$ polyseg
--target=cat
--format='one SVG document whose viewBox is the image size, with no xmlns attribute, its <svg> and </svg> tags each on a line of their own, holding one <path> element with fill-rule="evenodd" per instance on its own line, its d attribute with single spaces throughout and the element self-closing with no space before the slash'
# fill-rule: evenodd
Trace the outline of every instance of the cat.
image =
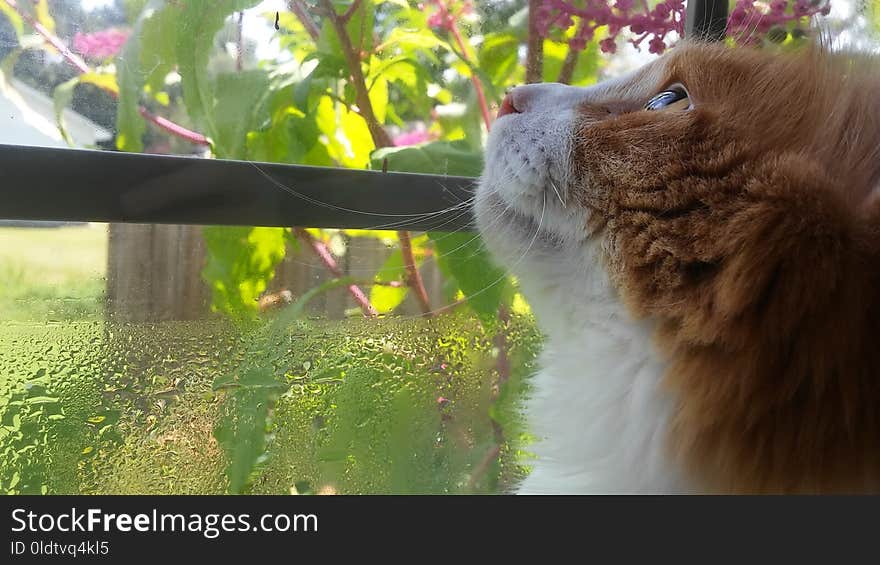
<svg viewBox="0 0 880 565">
<path fill-rule="evenodd" d="M 877 492 L 880 486 L 880 66 L 872 56 L 838 52 L 819 45 L 784 53 L 714 44 L 684 43 L 627 76 L 585 87 L 533 83 L 513 89 L 504 100 L 490 134 L 475 203 L 477 226 L 492 255 L 515 274 L 547 339 L 526 411 L 536 440 L 534 469 L 518 488 L 520 493 L 782 493 Z"/>
</svg>

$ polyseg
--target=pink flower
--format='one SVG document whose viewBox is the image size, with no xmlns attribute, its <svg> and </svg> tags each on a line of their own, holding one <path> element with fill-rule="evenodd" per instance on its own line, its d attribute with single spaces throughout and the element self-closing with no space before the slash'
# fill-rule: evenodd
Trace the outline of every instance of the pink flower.
<svg viewBox="0 0 880 565">
<path fill-rule="evenodd" d="M 659 4 L 655 7 L 654 12 L 658 18 L 664 19 L 668 17 L 670 13 L 670 8 L 665 4 Z"/>
<path fill-rule="evenodd" d="M 128 37 L 128 32 L 116 29 L 109 29 L 88 34 L 78 33 L 75 35 L 73 43 L 75 51 L 84 56 L 93 59 L 106 59 L 115 56 L 121 49 Z"/>
<path fill-rule="evenodd" d="M 794 5 L 793 11 L 796 16 L 805 16 L 809 14 L 810 10 L 810 5 L 808 1 L 802 0 L 797 0 Z"/>
<path fill-rule="evenodd" d="M 569 45 L 571 50 L 576 51 L 581 51 L 585 49 L 587 42 L 585 38 L 581 37 L 575 37 L 569 41 Z"/>
<path fill-rule="evenodd" d="M 788 0 L 775 0 L 770 4 L 771 12 L 778 14 L 784 13 L 786 9 L 788 4 Z"/>
<path fill-rule="evenodd" d="M 612 38 L 606 38 L 600 42 L 600 48 L 603 53 L 615 53 L 617 46 L 615 40 Z"/>
<path fill-rule="evenodd" d="M 591 38 L 594 30 L 602 26 L 607 26 L 607 38 L 599 45 L 604 53 L 615 53 L 611 40 L 617 39 L 620 33 L 627 28 L 637 37 L 628 41 L 639 49 L 644 39 L 648 41 L 649 52 L 656 54 L 664 52 L 670 44 L 670 34 L 682 35 L 685 12 L 685 0 L 661 0 L 652 8 L 647 3 L 629 0 L 542 0 L 538 10 L 539 29 L 545 36 L 551 33 L 552 28 L 568 29 L 573 18 L 580 20 L 577 37 L 569 42 L 573 50 L 583 49 L 583 44 Z M 823 14 L 828 15 L 830 0 L 765 0 L 769 5 L 769 10 L 756 6 L 756 0 L 736 0 L 727 22 L 727 33 L 740 44 L 752 42 L 757 36 L 758 42 L 773 29 L 786 23 Z"/>
<path fill-rule="evenodd" d="M 432 28 L 436 28 L 445 27 L 445 23 L 444 14 L 438 11 L 433 13 L 428 17 L 427 21 L 427 25 Z"/>
<path fill-rule="evenodd" d="M 741 6 L 736 6 L 731 12 L 728 19 L 729 26 L 738 26 L 744 23 L 747 19 L 748 15 L 745 9 Z"/>
<path fill-rule="evenodd" d="M 429 0 L 429 4 L 433 6 L 434 10 L 428 17 L 427 21 L 428 27 L 444 29 L 448 31 L 452 31 L 458 18 L 469 15 L 473 13 L 473 7 L 470 0 L 464 0 L 460 3 L 453 0 Z M 421 8 L 425 4 L 420 4 Z"/>
<path fill-rule="evenodd" d="M 427 130 L 418 130 L 401 134 L 393 138 L 393 142 L 395 146 L 406 146 L 420 144 L 432 140 L 433 136 Z"/>
<path fill-rule="evenodd" d="M 649 41 L 649 52 L 653 54 L 662 54 L 666 48 L 666 45 L 663 40 L 659 37 L 655 37 Z"/>
</svg>

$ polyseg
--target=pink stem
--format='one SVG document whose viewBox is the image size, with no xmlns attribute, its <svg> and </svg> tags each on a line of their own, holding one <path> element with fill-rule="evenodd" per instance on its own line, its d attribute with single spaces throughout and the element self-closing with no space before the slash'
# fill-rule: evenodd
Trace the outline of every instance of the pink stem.
<svg viewBox="0 0 880 565">
<path fill-rule="evenodd" d="M 447 28 L 452 35 L 461 53 L 462 59 L 469 63 L 471 62 L 468 56 L 465 43 L 456 24 L 454 19 L 445 17 L 449 14 L 448 8 L 443 0 L 439 0 L 438 5 L 444 16 L 444 20 L 449 22 Z M 476 92 L 481 113 L 487 131 L 491 128 L 492 118 L 489 109 L 483 86 L 478 76 L 473 71 L 471 74 L 471 80 Z"/>
<path fill-rule="evenodd" d="M 319 39 L 320 31 L 317 27 L 314 22 L 309 16 L 305 8 L 302 4 L 300 0 L 290 0 L 289 5 L 290 9 L 295 14 L 311 37 L 315 42 Z"/>
<path fill-rule="evenodd" d="M 346 22 L 360 5 L 360 0 L 356 0 L 345 14 L 341 16 L 337 14 L 333 5 L 329 0 L 323 0 L 324 9 L 337 34 L 342 52 L 348 64 L 350 75 L 350 83 L 354 90 L 360 114 L 366 120 L 374 145 L 378 148 L 394 146 L 391 137 L 375 116 L 361 67 L 361 58 L 359 53 L 354 47 L 346 27 Z M 429 316 L 431 311 L 426 290 L 414 259 L 410 233 L 404 229 L 397 232 L 405 268 L 407 285 L 413 289 L 424 316 Z"/>
<path fill-rule="evenodd" d="M 422 310 L 423 316 L 428 317 L 431 315 L 431 308 L 425 287 L 419 271 L 416 265 L 412 248 L 410 231 L 400 230 L 398 235 L 405 267 L 407 286 L 413 289 L 415 293 Z"/>
<path fill-rule="evenodd" d="M 352 4 L 340 18 L 347 23 L 360 6 L 362 0 L 355 0 Z"/>
<path fill-rule="evenodd" d="M 293 231 L 296 236 L 310 247 L 326 267 L 335 277 L 340 278 L 344 275 L 326 245 L 316 239 L 304 228 L 294 227 Z M 376 317 L 378 313 L 360 287 L 355 284 L 348 285 L 349 292 L 361 308 L 366 317 Z"/>
<path fill-rule="evenodd" d="M 138 111 L 143 117 L 160 128 L 175 136 L 186 140 L 198 145 L 210 146 L 210 142 L 204 135 L 186 128 L 178 124 L 163 117 L 153 114 L 143 106 L 139 106 Z"/>
</svg>

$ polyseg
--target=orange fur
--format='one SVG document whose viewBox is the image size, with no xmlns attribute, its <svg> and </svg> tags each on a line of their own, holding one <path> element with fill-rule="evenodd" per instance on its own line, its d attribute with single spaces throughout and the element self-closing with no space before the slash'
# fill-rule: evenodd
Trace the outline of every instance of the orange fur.
<svg viewBox="0 0 880 565">
<path fill-rule="evenodd" d="M 708 489 L 725 492 L 880 492 L 880 181 L 880 63 L 866 56 L 831 53 L 820 46 L 785 54 L 702 45 L 684 45 L 656 64 L 662 68 L 636 77 L 654 83 L 607 93 L 608 100 L 585 105 L 576 151 L 580 183 L 579 202 L 591 210 L 591 231 L 605 239 L 612 278 L 633 313 L 656 321 L 658 342 L 670 362 L 665 382 L 676 391 L 678 400 L 669 436 L 671 450 L 691 476 Z M 637 109 L 651 93 L 677 82 L 688 88 L 695 109 L 685 112 L 608 111 L 609 104 Z M 621 100 L 620 92 L 635 93 Z"/>
</svg>

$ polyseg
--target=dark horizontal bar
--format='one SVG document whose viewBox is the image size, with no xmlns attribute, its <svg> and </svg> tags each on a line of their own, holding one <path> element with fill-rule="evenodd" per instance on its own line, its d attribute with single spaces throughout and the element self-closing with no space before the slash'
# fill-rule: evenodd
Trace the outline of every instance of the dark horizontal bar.
<svg viewBox="0 0 880 565">
<path fill-rule="evenodd" d="M 460 231 L 471 229 L 471 208 L 463 203 L 473 195 L 475 178 L 356 170 L 99 151 L 0 145 L 0 219 L 15 220 L 82 221 L 177 224 L 315 227 Z"/>
</svg>

